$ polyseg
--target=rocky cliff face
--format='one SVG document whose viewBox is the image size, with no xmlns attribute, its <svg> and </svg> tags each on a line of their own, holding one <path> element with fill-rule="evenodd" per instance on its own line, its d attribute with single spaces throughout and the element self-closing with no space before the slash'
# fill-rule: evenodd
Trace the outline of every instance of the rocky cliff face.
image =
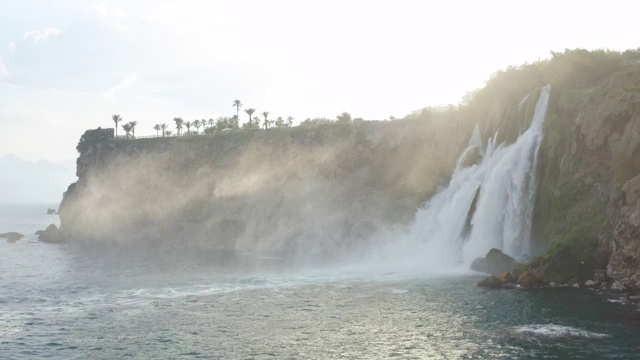
<svg viewBox="0 0 640 360">
<path fill-rule="evenodd" d="M 114 141 L 87 131 L 79 145 L 78 182 L 69 189 L 60 208 L 61 230 L 71 242 L 151 247 L 165 249 L 194 249 L 198 251 L 324 260 L 360 254 L 376 235 L 401 224 L 410 222 L 417 206 L 427 199 L 450 174 L 460 151 L 467 143 L 471 128 L 451 117 L 443 117 L 432 121 L 406 121 L 340 124 L 336 123 L 313 128 L 290 128 L 263 130 L 240 130 L 224 134 Z"/>
</svg>

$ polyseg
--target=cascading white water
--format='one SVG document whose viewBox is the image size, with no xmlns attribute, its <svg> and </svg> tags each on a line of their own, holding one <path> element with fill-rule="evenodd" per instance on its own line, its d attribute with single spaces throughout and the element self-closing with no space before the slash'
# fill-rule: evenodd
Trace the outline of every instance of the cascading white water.
<svg viewBox="0 0 640 360">
<path fill-rule="evenodd" d="M 550 93 L 550 85 L 542 88 L 534 113 L 530 127 L 520 135 L 514 144 L 495 146 L 496 136 L 488 141 L 486 149 L 482 149 L 478 128 L 476 129 L 468 147 L 461 156 L 448 186 L 437 193 L 416 215 L 416 221 L 410 235 L 413 240 L 424 241 L 425 250 L 431 263 L 438 266 L 460 264 L 468 264 L 476 258 L 483 256 L 492 248 L 497 248 L 514 257 L 521 259 L 531 255 L 530 241 L 533 209 L 536 192 L 536 176 L 535 171 L 539 149 L 543 135 L 543 125 Z M 464 160 L 474 151 L 480 151 L 482 158 L 479 163 L 463 168 Z M 470 223 L 468 218 L 477 195 L 476 205 Z"/>
</svg>

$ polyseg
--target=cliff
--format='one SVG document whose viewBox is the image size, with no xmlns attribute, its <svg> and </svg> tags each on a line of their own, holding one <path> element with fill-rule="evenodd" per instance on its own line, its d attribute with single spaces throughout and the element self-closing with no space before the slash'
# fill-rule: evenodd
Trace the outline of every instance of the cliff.
<svg viewBox="0 0 640 360">
<path fill-rule="evenodd" d="M 458 155 L 467 143 L 472 129 L 450 115 L 442 115 L 432 121 L 415 121 L 335 123 L 312 127 L 279 128 L 266 130 L 243 130 L 207 135 L 129 140 L 113 140 L 108 130 L 92 130 L 84 134 L 79 144 L 78 182 L 70 187 L 60 208 L 61 231 L 70 242 L 107 244 L 111 246 L 128 245 L 176 250 L 205 251 L 257 257 L 282 257 L 323 260 L 357 255 L 380 233 L 411 220 L 415 211 L 450 175 Z"/>
<path fill-rule="evenodd" d="M 493 124 L 502 129 L 507 140 L 519 123 L 513 112 L 517 98 L 527 93 L 528 89 L 549 82 L 553 87 L 545 124 L 545 136 L 540 152 L 539 182 L 534 221 L 534 241 L 537 248 L 548 253 L 532 263 L 534 282 L 541 285 L 559 281 L 574 282 L 597 278 L 618 283 L 617 288 L 640 289 L 640 207 L 638 192 L 640 175 L 640 51 L 627 51 L 623 53 L 600 51 L 568 50 L 563 53 L 555 53 L 550 60 L 508 69 L 495 75 L 482 90 L 472 106 L 483 111 Z M 500 109 L 498 116 L 493 116 L 485 109 Z M 609 279 L 602 279 L 602 273 Z"/>
<path fill-rule="evenodd" d="M 533 240 L 537 254 L 548 253 L 547 258 L 557 260 L 559 253 L 571 258 L 567 263 L 584 265 L 586 277 L 605 270 L 609 278 L 630 289 L 640 288 L 640 51 L 617 52 L 568 50 L 547 60 L 499 71 L 462 106 L 442 114 L 425 112 L 392 122 L 366 122 L 265 130 L 239 130 L 225 134 L 132 140 L 113 140 L 105 132 L 88 131 L 79 143 L 78 182 L 68 189 L 60 209 L 62 234 L 71 242 L 140 246 L 165 249 L 191 249 L 238 255 L 288 257 L 298 259 L 332 259 L 361 254 L 373 242 L 390 240 L 377 236 L 412 222 L 416 208 L 426 201 L 449 177 L 476 124 L 480 125 L 483 141 L 497 133 L 500 141 L 511 142 L 529 125 L 537 88 L 550 83 L 552 87 L 537 171 L 539 181 L 534 217 Z M 545 263 L 543 257 L 533 263 Z"/>
</svg>

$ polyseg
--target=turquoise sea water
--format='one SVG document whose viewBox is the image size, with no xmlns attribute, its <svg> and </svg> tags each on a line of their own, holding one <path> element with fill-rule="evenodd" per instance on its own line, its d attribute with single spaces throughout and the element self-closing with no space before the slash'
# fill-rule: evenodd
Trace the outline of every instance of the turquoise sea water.
<svg viewBox="0 0 640 360">
<path fill-rule="evenodd" d="M 212 259 L 127 259 L 101 254 L 89 255 L 71 247 L 38 243 L 33 233 L 58 219 L 54 216 L 46 216 L 46 206 L 0 207 L 0 232 L 19 231 L 27 236 L 15 244 L 0 241 L 0 359 L 54 358 L 59 359 L 167 358 L 244 359 L 634 359 L 640 358 L 640 314 L 635 306 L 617 297 L 571 288 L 537 291 L 511 290 L 490 291 L 473 286 L 482 275 L 466 273 L 443 274 L 383 271 L 355 266 L 320 269 L 246 269 L 224 266 Z"/>
</svg>

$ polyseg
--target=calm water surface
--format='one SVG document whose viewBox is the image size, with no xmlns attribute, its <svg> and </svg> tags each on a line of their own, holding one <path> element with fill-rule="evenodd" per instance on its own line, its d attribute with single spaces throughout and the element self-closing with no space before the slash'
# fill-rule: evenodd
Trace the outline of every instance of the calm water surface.
<svg viewBox="0 0 640 360">
<path fill-rule="evenodd" d="M 161 358 L 245 359 L 388 359 L 571 359 L 637 359 L 640 355 L 640 327 L 636 308 L 610 296 L 574 289 L 535 291 L 509 290 L 489 291 L 473 286 L 480 276 L 472 274 L 433 275 L 416 272 L 382 272 L 352 268 L 313 269 L 242 270 L 219 266 L 212 260 L 161 259 L 137 261 L 84 254 L 65 246 L 38 243 L 32 234 L 58 218 L 46 215 L 47 206 L 4 207 L 0 207 L 0 232 L 18 231 L 28 235 L 16 244 L 0 242 L 0 358 L 13 359 L 52 358 L 64 359 Z"/>
</svg>

